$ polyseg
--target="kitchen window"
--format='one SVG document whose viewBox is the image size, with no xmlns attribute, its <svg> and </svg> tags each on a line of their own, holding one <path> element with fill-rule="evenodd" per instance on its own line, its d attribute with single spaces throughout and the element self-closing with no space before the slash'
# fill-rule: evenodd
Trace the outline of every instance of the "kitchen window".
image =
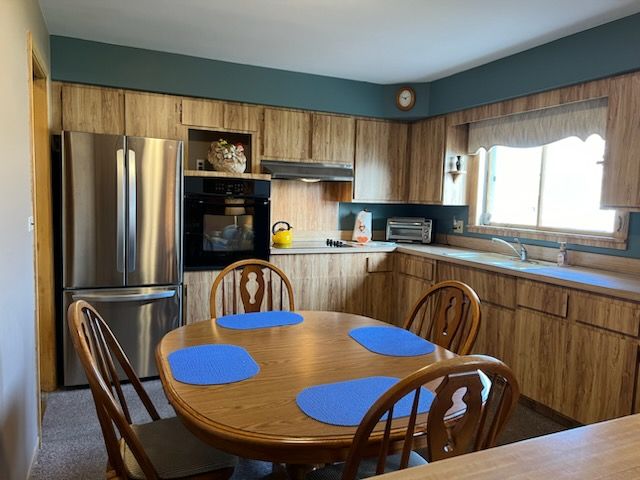
<svg viewBox="0 0 640 480">
<path fill-rule="evenodd" d="M 509 235 L 617 248 L 626 248 L 626 216 L 614 211 L 600 209 L 601 188 L 605 147 L 606 101 L 598 100 L 502 118 L 469 126 L 469 149 L 477 154 L 472 158 L 478 161 L 479 179 L 475 224 L 469 227 L 470 231 L 502 235 Z"/>
</svg>

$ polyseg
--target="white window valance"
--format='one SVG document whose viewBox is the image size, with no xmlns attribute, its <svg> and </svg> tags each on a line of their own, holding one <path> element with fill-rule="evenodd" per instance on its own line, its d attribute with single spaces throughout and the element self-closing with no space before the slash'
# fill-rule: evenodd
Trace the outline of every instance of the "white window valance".
<svg viewBox="0 0 640 480">
<path fill-rule="evenodd" d="M 476 122 L 469 125 L 469 154 L 475 153 L 481 148 L 488 150 L 492 147 L 498 145 L 503 146 L 525 148 L 545 145 L 568 137 L 575 136 L 584 140 L 593 134 L 598 134 L 604 139 L 607 120 L 607 108 L 608 102 L 606 97 L 592 100 L 561 105 L 559 106 Z"/>
</svg>

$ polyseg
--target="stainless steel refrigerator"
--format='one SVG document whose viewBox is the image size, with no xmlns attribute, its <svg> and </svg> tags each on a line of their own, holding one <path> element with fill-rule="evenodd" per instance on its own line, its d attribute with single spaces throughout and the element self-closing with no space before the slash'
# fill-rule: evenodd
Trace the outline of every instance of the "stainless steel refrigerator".
<svg viewBox="0 0 640 480">
<path fill-rule="evenodd" d="M 110 326 L 139 376 L 145 377 L 157 374 L 154 355 L 156 345 L 163 335 L 181 325 L 181 257 L 182 169 L 183 146 L 181 141 L 73 132 L 64 132 L 62 139 L 61 204 L 62 294 L 62 345 L 63 381 L 65 386 L 79 385 L 88 383 L 69 337 L 66 314 L 69 304 L 80 298 L 91 303 Z"/>
</svg>

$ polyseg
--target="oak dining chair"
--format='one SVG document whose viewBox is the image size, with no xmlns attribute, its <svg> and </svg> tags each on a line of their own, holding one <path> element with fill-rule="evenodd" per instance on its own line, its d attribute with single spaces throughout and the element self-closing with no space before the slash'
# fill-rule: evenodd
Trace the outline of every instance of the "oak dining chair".
<svg viewBox="0 0 640 480">
<path fill-rule="evenodd" d="M 310 472 L 306 480 L 327 480 L 331 479 L 354 480 L 444 459 L 492 447 L 516 406 L 519 395 L 519 386 L 510 368 L 502 362 L 492 357 L 481 355 L 456 357 L 429 365 L 402 379 L 383 394 L 366 413 L 356 432 L 345 463 L 332 465 Z M 428 413 L 417 413 L 423 385 L 440 380 Z M 403 419 L 393 419 L 394 406 L 407 395 L 412 403 L 410 415 Z M 385 430 L 375 438 L 380 446 L 376 455 L 371 449 L 372 431 L 383 421 Z M 466 408 L 461 412 L 449 413 L 455 396 L 461 395 Z M 425 437 L 427 446 L 422 456 L 413 450 L 419 437 Z M 392 441 L 391 437 L 399 432 L 402 439 Z"/>
<path fill-rule="evenodd" d="M 156 409 L 132 367 L 127 357 L 105 321 L 91 305 L 84 301 L 76 301 L 68 308 L 68 324 L 74 346 L 86 374 L 93 397 L 108 456 L 106 478 L 137 479 L 228 479 L 233 473 L 238 458 L 207 446 L 191 434 L 177 417 L 161 419 Z M 119 375 L 119 368 L 125 374 L 151 419 L 148 423 L 134 424 Z"/>
<path fill-rule="evenodd" d="M 459 281 L 450 280 L 437 283 L 430 287 L 422 297 L 417 301 L 404 322 L 403 328 L 410 330 L 426 339 L 460 355 L 466 355 L 470 353 L 475 343 L 481 320 L 481 312 L 480 301 L 475 291 L 467 285 Z"/>
<path fill-rule="evenodd" d="M 210 314 L 212 318 L 223 315 L 278 310 L 294 311 L 294 297 L 292 285 L 286 275 L 281 269 L 267 261 L 256 259 L 249 259 L 236 262 L 224 268 L 216 278 L 212 286 L 210 296 Z"/>
</svg>

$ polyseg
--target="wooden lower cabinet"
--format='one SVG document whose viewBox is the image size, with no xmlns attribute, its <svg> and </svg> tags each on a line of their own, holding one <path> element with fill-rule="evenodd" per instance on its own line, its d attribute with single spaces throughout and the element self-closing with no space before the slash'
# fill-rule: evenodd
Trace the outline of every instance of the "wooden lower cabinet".
<svg viewBox="0 0 640 480">
<path fill-rule="evenodd" d="M 328 254 L 277 255 L 271 256 L 271 261 L 285 272 L 293 285 L 296 310 L 327 310 L 366 315 L 388 322 L 390 305 L 393 301 L 392 278 L 392 272 L 379 268 L 372 272 L 368 271 L 367 265 L 377 263 L 388 254 L 384 253 L 365 254 L 327 253 Z"/>
<path fill-rule="evenodd" d="M 636 303 L 481 270 L 406 254 L 392 253 L 326 253 L 328 254 L 274 255 L 270 261 L 282 268 L 293 284 L 296 310 L 331 310 L 365 315 L 401 326 L 415 303 L 437 279 L 454 279 L 469 283 L 481 298 L 482 320 L 473 352 L 499 358 L 514 370 L 523 395 L 581 423 L 592 423 L 640 411 L 640 389 L 638 324 L 640 320 Z M 185 272 L 184 316 L 187 323 L 209 319 L 209 291 L 218 272 Z"/>
<path fill-rule="evenodd" d="M 391 317 L 390 323 L 399 326 L 403 326 L 407 317 L 416 303 L 426 292 L 432 284 L 431 280 L 423 279 L 399 272 L 396 273 L 394 289 L 395 289 L 395 307 Z"/>
<path fill-rule="evenodd" d="M 375 272 L 373 273 L 368 273 L 365 279 L 364 288 L 364 297 L 363 308 L 360 314 L 389 323 L 393 323 L 395 316 L 393 289 L 393 272 Z"/>
<path fill-rule="evenodd" d="M 510 309 L 484 302 L 481 305 L 481 321 L 476 342 L 471 353 L 488 355 L 499 359 L 511 367 L 515 356 L 513 335 L 515 323 L 515 311 Z"/>
<path fill-rule="evenodd" d="M 571 323 L 561 318 L 521 308 L 516 311 L 513 349 L 515 354 L 511 365 L 519 381 L 522 394 L 582 423 L 591 423 L 630 414 L 633 406 L 637 344 L 629 339 L 575 323 Z"/>
<path fill-rule="evenodd" d="M 210 319 L 210 293 L 214 280 L 221 271 L 190 271 L 184 273 L 183 288 L 183 320 L 185 324 L 190 324 L 199 321 Z"/>
<path fill-rule="evenodd" d="M 457 280 L 465 283 L 475 290 L 481 301 L 490 303 L 513 309 L 516 304 L 516 278 L 511 276 L 482 270 L 445 262 L 437 262 L 437 278 L 438 282 L 446 280 Z"/>
</svg>

